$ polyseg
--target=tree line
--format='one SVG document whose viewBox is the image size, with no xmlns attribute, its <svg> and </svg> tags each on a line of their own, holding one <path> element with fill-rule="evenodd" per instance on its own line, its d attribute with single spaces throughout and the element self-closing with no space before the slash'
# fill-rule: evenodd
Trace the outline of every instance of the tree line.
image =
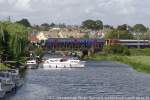
<svg viewBox="0 0 150 100">
<path fill-rule="evenodd" d="M 95 31 L 104 30 L 105 34 L 105 39 L 138 39 L 136 38 L 141 39 L 150 39 L 150 29 L 145 26 L 142 24 L 136 24 L 133 26 L 132 26 L 125 24 L 117 26 L 116 28 L 110 25 L 103 25 L 103 22 L 100 20 L 95 20 L 97 21 L 93 20 L 89 19 L 90 20 L 86 20 L 82 22 L 82 28 L 87 29 L 93 30 Z"/>
<path fill-rule="evenodd" d="M 126 25 L 128 24 L 119 25 L 116 27 L 114 27 L 110 25 L 105 25 L 104 26 L 103 21 L 99 20 L 95 20 L 89 19 L 84 21 L 78 26 L 82 29 L 95 31 L 104 30 L 105 34 L 105 39 L 150 39 L 150 29 L 148 28 L 142 24 L 135 24 L 134 26 Z M 52 22 L 51 24 L 46 23 L 40 24 L 42 25 L 37 25 L 31 26 L 30 21 L 29 23 L 28 19 L 23 19 L 21 20 L 16 22 L 18 23 L 25 26 L 26 27 L 31 27 L 36 30 L 39 31 L 47 31 L 51 28 L 55 27 L 66 28 L 67 26 L 67 25 L 63 23 L 64 24 L 56 24 Z M 87 33 L 86 37 L 89 37 Z"/>
</svg>

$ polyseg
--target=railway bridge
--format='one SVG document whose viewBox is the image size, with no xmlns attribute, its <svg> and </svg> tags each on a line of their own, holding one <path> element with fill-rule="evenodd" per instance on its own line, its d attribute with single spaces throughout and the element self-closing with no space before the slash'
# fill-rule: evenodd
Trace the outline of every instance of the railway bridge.
<svg viewBox="0 0 150 100">
<path fill-rule="evenodd" d="M 90 55 L 90 54 L 95 52 L 98 51 L 102 50 L 104 43 L 105 45 L 105 40 L 101 39 L 82 39 L 66 38 L 50 38 L 45 41 L 44 42 L 44 47 L 49 50 L 60 51 L 79 51 L 86 55 L 86 54 Z"/>
</svg>

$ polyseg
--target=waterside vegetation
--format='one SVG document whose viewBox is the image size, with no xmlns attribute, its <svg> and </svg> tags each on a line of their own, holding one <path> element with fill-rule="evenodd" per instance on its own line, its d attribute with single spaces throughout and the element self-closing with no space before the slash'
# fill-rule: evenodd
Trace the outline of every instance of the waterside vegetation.
<svg viewBox="0 0 150 100">
<path fill-rule="evenodd" d="M 126 64 L 130 66 L 134 69 L 140 72 L 150 73 L 150 53 L 148 53 L 150 50 L 149 48 L 145 49 L 128 49 L 125 47 L 119 46 L 121 47 L 117 46 L 118 48 L 119 49 L 114 48 L 116 49 L 112 48 L 116 46 L 114 46 L 110 49 L 108 49 L 109 47 L 104 47 L 106 48 L 102 51 L 104 52 L 96 53 L 90 56 L 87 56 L 83 59 L 87 60 L 102 61 L 115 61 L 120 62 Z M 107 50 L 105 49 L 107 48 Z"/>
<path fill-rule="evenodd" d="M 0 22 L 0 70 L 2 70 L 9 67 L 8 63 L 6 63 L 4 62 L 13 61 L 17 63 L 15 64 L 19 64 L 21 60 L 22 62 L 22 57 L 25 57 L 28 50 L 27 51 L 28 43 L 29 43 L 28 40 L 28 34 L 30 30 L 29 28 L 25 27 L 25 26 L 18 23 L 14 23 L 9 21 L 2 21 L 4 22 Z"/>
</svg>

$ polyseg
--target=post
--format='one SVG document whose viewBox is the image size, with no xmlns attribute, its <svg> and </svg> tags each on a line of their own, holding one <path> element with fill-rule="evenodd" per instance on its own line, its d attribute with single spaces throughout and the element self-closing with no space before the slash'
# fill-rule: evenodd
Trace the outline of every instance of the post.
<svg viewBox="0 0 150 100">
<path fill-rule="evenodd" d="M 140 33 L 138 33 L 138 49 L 140 49 Z"/>
</svg>

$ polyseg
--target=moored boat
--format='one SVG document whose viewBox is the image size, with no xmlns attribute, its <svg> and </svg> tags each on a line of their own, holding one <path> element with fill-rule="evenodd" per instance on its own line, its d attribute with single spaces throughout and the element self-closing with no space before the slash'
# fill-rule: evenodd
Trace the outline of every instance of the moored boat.
<svg viewBox="0 0 150 100">
<path fill-rule="evenodd" d="M 50 58 L 47 60 L 43 62 L 43 68 L 45 69 L 60 68 L 81 68 L 85 67 L 85 62 L 84 61 L 80 61 L 77 57 L 66 57 L 64 58 Z"/>
<path fill-rule="evenodd" d="M 34 60 L 28 60 L 26 63 L 26 68 L 29 69 L 36 69 L 38 66 L 37 61 L 33 59 Z"/>
</svg>

